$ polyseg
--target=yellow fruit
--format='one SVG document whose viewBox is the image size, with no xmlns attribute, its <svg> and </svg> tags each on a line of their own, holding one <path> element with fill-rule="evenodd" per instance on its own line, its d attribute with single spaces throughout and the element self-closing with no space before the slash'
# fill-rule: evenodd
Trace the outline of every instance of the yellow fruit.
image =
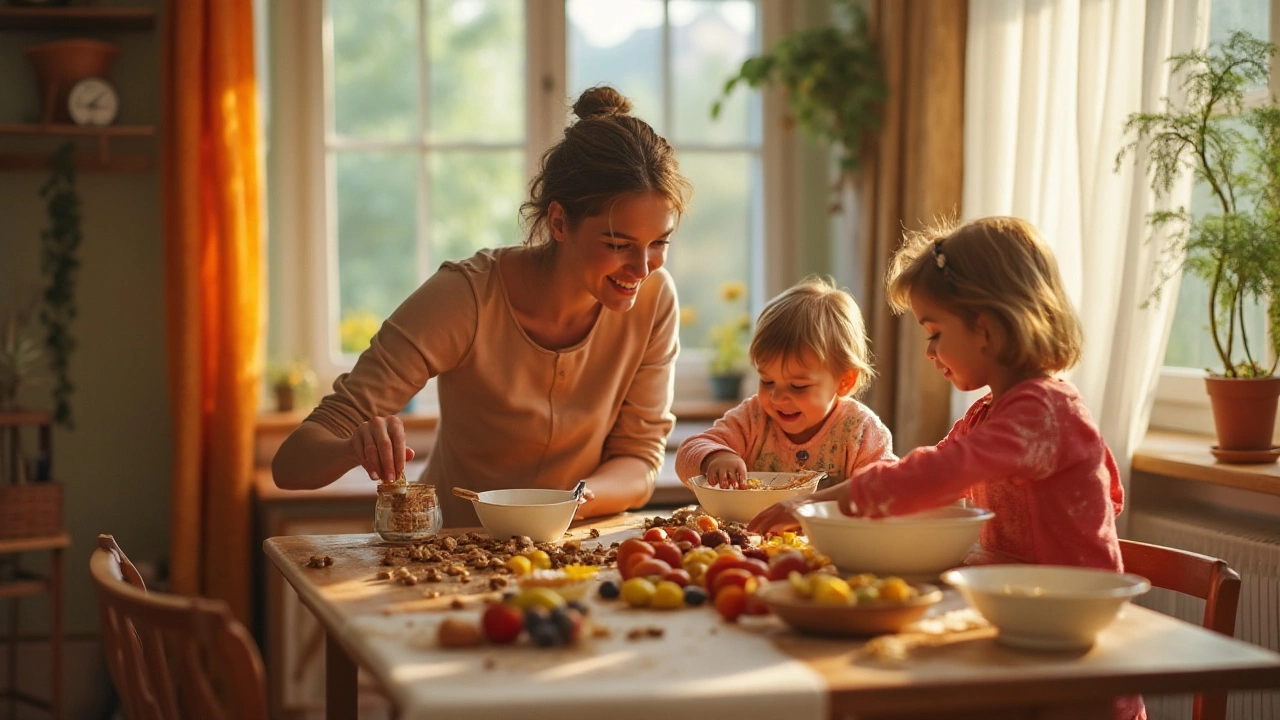
<svg viewBox="0 0 1280 720">
<path fill-rule="evenodd" d="M 669 581 L 661 581 L 656 585 L 650 601 L 650 606 L 659 609 L 676 609 L 684 606 L 684 589 L 676 583 Z"/>
<path fill-rule="evenodd" d="M 621 588 L 621 595 L 624 601 L 632 607 L 645 607 L 649 606 L 656 591 L 654 584 L 646 578 L 634 577 L 625 581 Z"/>
<path fill-rule="evenodd" d="M 897 602 L 904 602 L 911 599 L 917 595 L 917 591 L 904 581 L 903 579 L 895 577 L 890 577 L 882 581 L 879 586 L 879 596 L 882 600 Z"/>
<path fill-rule="evenodd" d="M 788 581 L 795 594 L 804 598 L 811 598 L 813 594 L 813 586 L 809 577 L 796 571 L 793 571 L 788 574 Z"/>
<path fill-rule="evenodd" d="M 528 558 L 534 568 L 541 569 L 549 569 L 551 565 L 550 557 L 544 550 L 536 549 L 523 554 Z"/>
<path fill-rule="evenodd" d="M 510 571 L 517 576 L 521 576 L 526 575 L 532 571 L 533 567 L 532 563 L 529 558 L 522 556 L 513 556 L 506 562 L 506 566 Z"/>
<path fill-rule="evenodd" d="M 873 586 L 878 582 L 877 576 L 870 573 L 863 573 L 857 575 L 851 576 L 848 580 L 849 585 L 855 589 Z"/>
<path fill-rule="evenodd" d="M 683 569 L 689 574 L 690 579 L 693 583 L 701 585 L 709 565 L 702 562 L 694 562 L 685 564 Z"/>
<path fill-rule="evenodd" d="M 848 583 L 842 579 L 834 576 L 818 574 L 811 576 L 813 588 L 813 600 L 821 604 L 844 605 L 850 604 L 853 592 Z"/>
<path fill-rule="evenodd" d="M 874 586 L 870 586 L 857 589 L 854 598 L 854 602 L 858 604 L 872 603 L 880 600 L 880 592 L 878 588 Z"/>
<path fill-rule="evenodd" d="M 520 592 L 509 602 L 522 609 L 539 608 L 553 610 L 566 604 L 565 599 L 558 593 L 550 588 L 542 587 L 531 587 Z"/>
</svg>

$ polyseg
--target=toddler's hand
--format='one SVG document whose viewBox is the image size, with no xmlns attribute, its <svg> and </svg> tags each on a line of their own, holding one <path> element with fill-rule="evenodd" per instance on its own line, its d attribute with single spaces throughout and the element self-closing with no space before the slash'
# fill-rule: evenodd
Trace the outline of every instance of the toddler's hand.
<svg viewBox="0 0 1280 720">
<path fill-rule="evenodd" d="M 722 451 L 711 454 L 704 462 L 705 470 L 704 472 L 708 485 L 729 489 L 745 489 L 747 485 L 747 469 L 743 460 L 733 452 Z"/>
<path fill-rule="evenodd" d="M 748 524 L 748 531 L 765 535 L 769 533 L 778 533 L 799 529 L 800 525 L 794 514 L 794 509 L 804 503 L 804 499 L 794 499 L 773 504 L 754 517 Z"/>
</svg>

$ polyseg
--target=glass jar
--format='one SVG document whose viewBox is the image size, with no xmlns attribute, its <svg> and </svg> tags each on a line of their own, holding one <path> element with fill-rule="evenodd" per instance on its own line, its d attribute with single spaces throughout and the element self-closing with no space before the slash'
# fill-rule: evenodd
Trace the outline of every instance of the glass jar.
<svg viewBox="0 0 1280 720">
<path fill-rule="evenodd" d="M 392 543 L 411 543 L 418 542 L 438 533 L 444 523 L 434 486 L 417 483 L 379 483 L 374 518 L 374 529 L 384 541 Z"/>
</svg>

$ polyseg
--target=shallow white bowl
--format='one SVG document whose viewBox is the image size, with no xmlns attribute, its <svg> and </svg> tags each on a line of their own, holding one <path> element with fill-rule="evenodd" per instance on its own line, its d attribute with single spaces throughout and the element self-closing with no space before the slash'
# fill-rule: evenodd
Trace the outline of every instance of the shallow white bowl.
<svg viewBox="0 0 1280 720">
<path fill-rule="evenodd" d="M 968 567 L 951 570 L 942 575 L 943 580 L 957 588 L 969 604 L 999 630 L 998 641 L 1009 646 L 1040 650 L 1076 650 L 1091 648 L 1098 632 L 1111 623 L 1129 600 L 1148 591 L 1151 587 L 1149 581 L 1139 576 L 1098 569 L 1066 566 L 1010 564 Z"/>
<path fill-rule="evenodd" d="M 490 536 L 499 539 L 506 539 L 515 536 L 526 536 L 536 542 L 548 542 L 560 539 L 572 521 L 578 504 L 570 490 L 526 489 L 489 490 L 478 494 L 479 499 L 471 501 L 481 523 Z"/>
<path fill-rule="evenodd" d="M 906 576 L 910 578 L 932 579 L 945 570 L 960 565 L 978 539 L 983 524 L 995 516 L 990 511 L 979 508 L 948 506 L 917 514 L 877 519 L 851 517 L 841 514 L 835 500 L 803 505 L 795 510 L 809 543 L 844 571 Z"/>
<path fill-rule="evenodd" d="M 699 502 L 708 513 L 722 519 L 746 523 L 772 504 L 813 493 L 823 475 L 819 473 L 795 473 L 749 472 L 747 477 L 759 479 L 764 488 L 751 490 L 724 489 L 707 485 L 705 476 L 701 475 L 690 478 L 690 484 Z M 810 480 L 799 487 L 783 490 L 765 489 L 777 485 L 786 485 L 808 475 Z"/>
</svg>

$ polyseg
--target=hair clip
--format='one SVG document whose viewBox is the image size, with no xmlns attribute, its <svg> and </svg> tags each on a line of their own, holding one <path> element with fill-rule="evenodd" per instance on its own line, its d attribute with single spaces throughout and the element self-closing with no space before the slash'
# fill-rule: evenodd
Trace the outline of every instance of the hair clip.
<svg viewBox="0 0 1280 720">
<path fill-rule="evenodd" d="M 946 255 L 941 250 L 942 241 L 938 241 L 933 244 L 933 255 L 934 253 L 936 267 L 940 270 L 944 270 L 946 266 Z"/>
</svg>

